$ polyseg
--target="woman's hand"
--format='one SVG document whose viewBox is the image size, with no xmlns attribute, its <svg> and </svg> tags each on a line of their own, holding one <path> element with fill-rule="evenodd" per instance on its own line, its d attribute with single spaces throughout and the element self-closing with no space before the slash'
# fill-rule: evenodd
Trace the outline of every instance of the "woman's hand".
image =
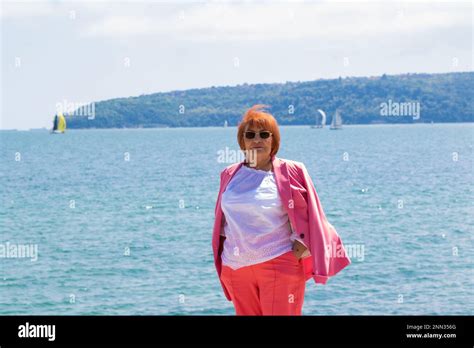
<svg viewBox="0 0 474 348">
<path fill-rule="evenodd" d="M 301 243 L 297 240 L 295 240 L 293 244 L 293 249 L 292 249 L 295 256 L 299 259 L 304 255 L 302 254 L 309 254 L 304 252 L 308 251 L 307 250 L 307 248 Z"/>
</svg>

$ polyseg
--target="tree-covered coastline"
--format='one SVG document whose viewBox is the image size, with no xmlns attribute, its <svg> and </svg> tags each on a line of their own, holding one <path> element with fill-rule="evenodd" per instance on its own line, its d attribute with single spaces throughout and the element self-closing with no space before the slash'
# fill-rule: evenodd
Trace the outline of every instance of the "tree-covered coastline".
<svg viewBox="0 0 474 348">
<path fill-rule="evenodd" d="M 325 110 L 328 125 L 336 109 L 340 110 L 344 124 L 401 123 L 473 122 L 473 110 L 474 72 L 460 72 L 458 73 L 385 75 L 376 77 L 352 77 L 333 79 L 323 79 L 306 82 L 289 82 L 281 84 L 246 84 L 234 86 L 215 87 L 158 93 L 133 97 L 113 99 L 94 103 L 94 117 L 74 116 L 66 116 L 68 128 L 118 128 L 183 127 L 223 126 L 226 120 L 230 127 L 237 125 L 246 109 L 255 104 L 266 104 L 270 106 L 269 110 L 277 119 L 280 125 L 314 125 L 319 109 Z M 382 105 L 391 105 L 395 103 L 419 105 L 419 118 L 409 115 L 384 113 Z"/>
</svg>

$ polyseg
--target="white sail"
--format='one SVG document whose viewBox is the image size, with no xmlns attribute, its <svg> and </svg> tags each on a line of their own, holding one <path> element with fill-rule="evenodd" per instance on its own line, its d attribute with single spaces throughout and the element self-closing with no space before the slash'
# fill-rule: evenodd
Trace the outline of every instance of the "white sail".
<svg viewBox="0 0 474 348">
<path fill-rule="evenodd" d="M 340 114 L 339 110 L 336 110 L 336 112 L 332 120 L 330 128 L 331 129 L 333 130 L 342 129 L 342 118 Z"/>
<path fill-rule="evenodd" d="M 319 114 L 320 113 L 322 118 L 320 126 L 321 126 L 322 129 L 325 126 L 326 122 L 326 115 L 324 111 L 320 109 L 318 109 Z"/>
<path fill-rule="evenodd" d="M 317 109 L 318 113 L 315 116 L 315 125 L 311 125 L 311 128 L 324 128 L 324 127 L 326 123 L 326 115 L 324 111 L 320 109 Z M 321 122 L 319 122 L 319 118 L 321 118 Z M 319 116 L 320 115 L 322 116 Z"/>
</svg>

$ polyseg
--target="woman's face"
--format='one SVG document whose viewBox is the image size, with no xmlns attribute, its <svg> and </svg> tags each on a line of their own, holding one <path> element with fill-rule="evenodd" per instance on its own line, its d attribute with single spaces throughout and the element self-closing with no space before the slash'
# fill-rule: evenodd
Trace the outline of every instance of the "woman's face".
<svg viewBox="0 0 474 348">
<path fill-rule="evenodd" d="M 247 126 L 244 133 L 244 137 L 245 149 L 250 157 L 248 161 L 252 163 L 255 159 L 258 163 L 259 162 L 268 158 L 270 155 L 272 148 L 272 135 L 265 139 L 260 138 L 260 131 L 269 131 L 254 125 L 254 127 Z M 256 133 L 253 139 L 247 139 L 245 133 L 247 131 Z"/>
</svg>

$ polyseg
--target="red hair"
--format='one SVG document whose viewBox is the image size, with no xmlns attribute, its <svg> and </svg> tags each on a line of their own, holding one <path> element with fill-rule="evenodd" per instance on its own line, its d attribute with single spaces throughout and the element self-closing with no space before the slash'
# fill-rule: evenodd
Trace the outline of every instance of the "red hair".
<svg viewBox="0 0 474 348">
<path fill-rule="evenodd" d="M 269 106 L 261 104 L 257 104 L 248 109 L 244 115 L 240 123 L 239 122 L 237 137 L 239 145 L 242 151 L 245 151 L 244 133 L 247 128 L 247 126 L 252 127 L 256 126 L 268 131 L 272 132 L 272 147 L 270 157 L 274 155 L 278 152 L 280 143 L 280 134 L 277 121 L 272 115 L 262 110 Z"/>
</svg>

